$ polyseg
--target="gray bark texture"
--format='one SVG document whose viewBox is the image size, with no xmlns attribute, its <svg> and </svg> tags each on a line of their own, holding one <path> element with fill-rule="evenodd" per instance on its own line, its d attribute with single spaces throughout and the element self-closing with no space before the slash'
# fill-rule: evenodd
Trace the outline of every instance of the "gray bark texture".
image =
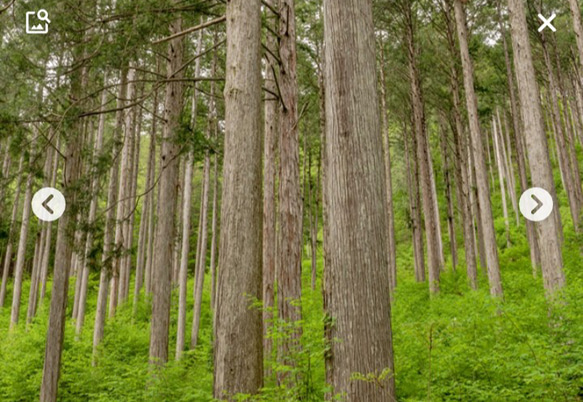
<svg viewBox="0 0 583 402">
<path fill-rule="evenodd" d="M 475 168 L 477 194 L 479 207 L 478 211 L 480 215 L 479 235 L 483 242 L 491 296 L 502 296 L 503 294 L 498 257 L 498 255 L 488 180 L 477 107 L 477 100 L 474 87 L 474 71 L 472 61 L 470 57 L 468 45 L 469 38 L 466 23 L 466 15 L 461 0 L 455 0 L 454 5 L 460 51 L 462 62 L 468 117 L 470 129 L 470 141 Z"/>
<path fill-rule="evenodd" d="M 175 223 L 177 191 L 179 175 L 179 146 L 175 140 L 181 112 L 183 107 L 183 83 L 178 80 L 167 83 L 165 97 L 165 121 L 161 146 L 161 161 L 159 205 L 164 207 L 159 209 L 158 224 L 156 229 L 155 248 L 152 277 L 153 292 L 150 348 L 149 352 L 151 363 L 158 364 L 167 363 L 168 357 L 172 277 L 173 257 L 175 233 Z M 168 48 L 167 78 L 181 79 L 184 74 L 180 69 L 183 63 L 183 38 L 177 38 L 170 41 Z M 170 24 L 170 33 L 181 32 L 183 21 L 179 18 Z"/>
<path fill-rule="evenodd" d="M 227 5 L 227 49 L 225 94 L 225 140 L 223 188 L 222 197 L 216 323 L 214 366 L 214 397 L 232 399 L 236 393 L 256 394 L 262 386 L 263 368 L 262 316 L 260 309 L 250 306 L 254 299 L 261 299 L 262 271 L 262 123 L 261 101 L 262 97 L 261 58 L 261 0 L 231 0 Z"/>
<path fill-rule="evenodd" d="M 560 243 L 557 233 L 561 228 L 557 227 L 557 221 L 553 215 L 559 214 L 555 187 L 549 154 L 547 139 L 544 126 L 540 100 L 540 95 L 536 79 L 524 7 L 522 0 L 508 0 L 509 5 L 514 61 L 521 112 L 526 138 L 526 150 L 530 166 L 532 185 L 544 188 L 552 195 L 555 201 L 555 208 L 551 216 L 544 221 L 536 224 L 536 228 L 539 240 L 541 268 L 545 290 L 550 294 L 565 285 L 565 276 L 562 268 L 563 264 Z"/>
<path fill-rule="evenodd" d="M 341 2 L 324 0 L 326 108 L 326 158 L 327 172 L 324 187 L 328 208 L 326 222 L 328 226 L 325 275 L 324 307 L 328 318 L 325 330 L 330 349 L 326 357 L 327 379 L 335 394 L 342 394 L 347 401 L 395 401 L 392 341 L 390 314 L 390 291 L 388 267 L 388 224 L 386 184 L 382 147 L 372 11 L 372 1 L 349 0 Z M 351 379 L 355 373 L 376 375 L 378 383 Z"/>
</svg>

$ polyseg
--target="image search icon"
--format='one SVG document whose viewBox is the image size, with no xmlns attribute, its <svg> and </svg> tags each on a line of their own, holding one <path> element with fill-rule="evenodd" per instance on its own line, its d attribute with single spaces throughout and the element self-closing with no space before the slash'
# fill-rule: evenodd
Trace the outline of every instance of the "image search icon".
<svg viewBox="0 0 583 402">
<path fill-rule="evenodd" d="M 41 9 L 37 11 L 31 11 L 26 13 L 26 34 L 47 34 L 49 25 L 51 21 L 48 17 L 48 13 L 45 9 Z"/>
</svg>

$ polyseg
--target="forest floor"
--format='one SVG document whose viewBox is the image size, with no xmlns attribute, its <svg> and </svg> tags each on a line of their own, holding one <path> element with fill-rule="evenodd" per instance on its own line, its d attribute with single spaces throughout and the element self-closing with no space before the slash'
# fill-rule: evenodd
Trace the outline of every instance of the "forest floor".
<svg viewBox="0 0 583 402">
<path fill-rule="evenodd" d="M 568 284 L 558 302 L 551 305 L 545 300 L 541 276 L 533 278 L 523 228 L 518 227 L 510 234 L 515 243 L 507 249 L 502 228 L 500 257 L 505 296 L 504 301 L 489 297 L 486 274 L 480 273 L 479 291 L 471 291 L 465 279 L 463 255 L 456 271 L 452 271 L 450 261 L 443 272 L 440 295 L 430 297 L 426 283 L 414 283 L 412 250 L 400 246 L 398 260 L 399 274 L 392 312 L 397 393 L 399 401 L 583 401 L 583 266 L 577 244 L 583 244 L 570 230 L 565 231 L 564 261 Z M 59 396 L 64 401 L 212 401 L 212 366 L 210 286 L 207 274 L 203 299 L 202 327 L 198 349 L 186 353 L 180 361 L 173 361 L 153 379 L 148 367 L 150 303 L 142 300 L 134 317 L 131 302 L 119 308 L 115 318 L 108 321 L 97 364 L 92 366 L 92 329 L 98 284 L 98 273 L 91 277 L 87 324 L 80 339 L 76 342 L 74 324 L 70 319 L 66 328 Z M 8 308 L 0 313 L 0 401 L 37 401 L 42 375 L 48 309 L 48 296 L 34 321 L 30 326 L 21 325 L 10 334 Z M 297 365 L 292 370 L 300 379 L 293 388 L 277 387 L 274 381 L 267 381 L 261 401 L 290 401 L 295 400 L 322 401 L 326 392 L 324 358 L 326 347 L 324 340 L 320 272 L 317 289 L 310 290 L 310 265 L 308 259 L 304 262 L 303 325 L 302 350 L 297 353 Z M 177 313 L 172 312 L 170 355 L 174 355 Z M 290 369 L 269 362 L 273 373 Z M 188 323 L 192 318 L 192 305 L 189 305 Z M 28 281 L 22 293 L 28 295 Z M 177 309 L 176 293 L 172 308 Z M 273 334 L 274 342 L 282 335 Z"/>
</svg>

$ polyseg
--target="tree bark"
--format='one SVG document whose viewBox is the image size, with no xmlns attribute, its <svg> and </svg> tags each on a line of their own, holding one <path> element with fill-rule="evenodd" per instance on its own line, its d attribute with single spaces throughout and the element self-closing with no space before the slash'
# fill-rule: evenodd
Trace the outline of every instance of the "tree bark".
<svg viewBox="0 0 583 402">
<path fill-rule="evenodd" d="M 278 214 L 279 228 L 278 261 L 276 266 L 278 317 L 286 329 L 279 352 L 279 363 L 293 366 L 293 354 L 298 352 L 301 329 L 298 323 L 301 319 L 301 290 L 302 234 L 302 203 L 300 189 L 298 110 L 297 63 L 294 0 L 280 0 L 279 45 L 280 66 L 279 71 L 279 88 L 280 92 L 279 113 L 279 156 L 280 160 L 279 167 Z"/>
<path fill-rule="evenodd" d="M 152 119 L 150 135 L 148 163 L 147 166 L 147 175 L 145 189 L 147 191 L 142 208 L 139 231 L 138 250 L 136 265 L 136 274 L 134 290 L 134 298 L 133 302 L 135 315 L 138 307 L 140 292 L 144 284 L 144 281 L 149 282 L 147 281 L 149 271 L 147 267 L 151 262 L 151 257 L 150 246 L 153 236 L 153 228 L 150 226 L 152 221 L 154 197 L 155 192 L 154 188 L 156 156 L 156 139 L 157 117 L 153 115 Z M 157 113 L 158 105 L 158 91 L 154 91 L 153 110 Z"/>
<path fill-rule="evenodd" d="M 109 309 L 109 317 L 113 317 L 119 301 L 120 291 L 120 283 L 123 279 L 123 270 L 126 252 L 124 239 L 125 229 L 125 223 L 128 218 L 131 187 L 132 167 L 131 158 L 133 151 L 133 132 L 131 129 L 131 113 L 126 109 L 119 117 L 120 123 L 125 125 L 122 151 L 120 165 L 119 187 L 117 191 L 118 199 L 116 214 L 114 245 L 112 267 L 111 285 Z M 134 84 L 128 83 L 135 79 L 135 70 L 130 68 L 127 72 L 124 96 L 120 101 L 122 107 L 133 98 L 134 88 Z"/>
<path fill-rule="evenodd" d="M 196 277 L 193 321 L 191 331 L 191 337 L 190 344 L 191 348 L 195 348 L 198 341 L 198 335 L 200 327 L 200 321 L 202 306 L 202 297 L 204 285 L 204 279 L 206 267 L 206 263 L 208 236 L 208 205 L 210 186 L 210 158 L 209 151 L 206 149 L 203 164 L 203 179 L 202 200 L 200 214 L 201 227 L 200 238 L 200 245 L 198 263 L 196 270 Z M 209 121 L 206 139 L 210 139 L 211 122 Z"/>
<path fill-rule="evenodd" d="M 263 269 L 263 325 L 264 347 L 264 357 L 266 361 L 272 358 L 272 339 L 269 335 L 269 330 L 273 325 L 273 310 L 275 306 L 275 295 L 274 291 L 276 270 L 276 249 L 277 241 L 276 222 L 277 218 L 276 211 L 277 156 L 279 132 L 279 99 L 268 94 L 264 104 L 264 170 L 263 217 L 263 249 L 262 253 Z M 266 63 L 265 68 L 265 86 L 269 93 L 278 93 L 278 88 L 276 83 L 278 67 L 278 62 L 270 53 L 277 54 L 277 39 L 275 35 L 267 32 L 266 44 L 271 52 L 265 52 Z M 277 16 L 271 14 L 267 18 L 267 22 L 274 33 L 277 28 Z M 274 9 L 279 9 L 279 0 L 268 0 Z M 266 372 L 266 377 L 271 373 Z M 266 14 L 272 11 L 266 10 Z"/>
<path fill-rule="evenodd" d="M 63 194 L 67 202 L 67 208 L 59 220 L 58 225 L 56 244 L 55 261 L 46 344 L 42 381 L 40 395 L 40 402 L 53 402 L 57 400 L 57 395 L 64 335 L 66 312 L 68 297 L 69 273 L 71 268 L 72 250 L 74 240 L 69 237 L 74 230 L 76 223 L 73 215 L 78 208 L 77 202 L 78 183 L 81 173 L 81 162 L 83 139 L 82 121 L 76 120 L 74 124 L 73 132 L 66 133 L 66 149 L 61 153 L 64 157 L 63 178 Z M 81 72 L 75 72 L 71 78 L 71 97 L 73 103 L 81 97 L 86 72 L 84 68 Z"/>
<path fill-rule="evenodd" d="M 30 152 L 28 170 L 28 174 L 26 183 L 21 225 L 19 240 L 14 271 L 13 297 L 12 302 L 10 328 L 11 330 L 15 328 L 19 321 L 19 316 L 21 301 L 22 284 L 26 254 L 26 250 L 30 220 L 33 181 L 34 177 L 33 172 L 33 162 L 35 158 L 33 155 L 34 149 L 34 140 L 29 152 Z"/>
<path fill-rule="evenodd" d="M 0 291 L 0 311 L 4 305 L 10 268 L 12 260 L 13 239 L 15 234 L 16 226 L 16 218 L 18 213 L 20 196 L 22 188 L 22 183 L 24 175 L 23 167 L 24 161 L 24 152 L 20 158 L 17 183 L 15 189 L 12 211 L 10 223 L 9 236 L 8 236 L 6 252 L 4 256 L 2 280 Z"/>
<path fill-rule="evenodd" d="M 326 107 L 326 157 L 327 171 L 324 189 L 328 208 L 326 223 L 328 227 L 325 276 L 324 308 L 328 317 L 325 331 L 330 348 L 326 356 L 327 380 L 336 393 L 343 393 L 346 399 L 352 401 L 393 401 L 395 397 L 390 309 L 390 289 L 387 252 L 388 226 L 386 182 L 383 159 L 374 49 L 372 2 L 352 0 L 341 2 L 324 0 Z M 354 373 L 376 376 L 377 382 L 353 380 Z M 375 314 L 361 314 L 372 310 Z"/>
<path fill-rule="evenodd" d="M 391 162 L 390 136 L 388 120 L 387 99 L 387 87 L 385 65 L 385 54 L 384 43 L 381 43 L 381 64 L 379 69 L 380 73 L 380 86 L 381 122 L 381 132 L 383 140 L 384 162 L 385 168 L 387 196 L 388 232 L 388 242 L 389 264 L 388 268 L 389 272 L 389 278 L 392 292 L 396 288 L 397 282 L 396 255 L 396 246 L 394 222 L 393 197 L 392 185 Z"/>
<path fill-rule="evenodd" d="M 112 162 L 110 170 L 108 191 L 107 198 L 107 210 L 105 221 L 99 288 L 98 293 L 93 336 L 93 355 L 92 362 L 95 366 L 97 355 L 98 347 L 103 338 L 105 321 L 107 312 L 107 306 L 108 296 L 114 261 L 114 257 L 113 253 L 115 245 L 115 217 L 117 212 L 115 206 L 118 202 L 119 188 L 120 159 L 118 155 L 120 148 L 124 146 L 121 142 L 121 133 L 123 121 L 123 114 L 120 107 L 126 95 L 127 85 L 127 70 L 123 69 L 120 73 L 120 84 L 117 96 L 118 99 L 117 104 L 119 110 L 116 114 L 116 125 L 113 133 Z"/>
<path fill-rule="evenodd" d="M 568 198 L 571 215 L 575 230 L 579 229 L 580 210 L 581 209 L 576 188 L 576 186 L 581 184 L 575 182 L 574 177 L 569 158 L 568 147 L 565 137 L 565 129 L 562 123 L 560 106 L 558 101 L 559 93 L 556 75 L 549 54 L 545 35 L 541 32 L 540 36 L 547 75 L 549 82 L 549 91 L 548 96 L 551 109 L 551 119 L 554 121 L 557 156 L 562 174 L 564 188 Z"/>
<path fill-rule="evenodd" d="M 520 190 L 521 194 L 528 189 L 527 161 L 525 155 L 525 147 L 519 108 L 516 96 L 516 90 L 513 71 L 506 38 L 506 29 L 502 21 L 500 3 L 498 5 L 498 15 L 500 30 L 502 38 L 510 101 L 514 138 L 517 154 L 517 161 L 520 184 Z M 533 275 L 536 276 L 538 268 L 540 265 L 540 254 L 538 241 L 535 228 L 533 222 L 526 220 L 527 237 L 530 248 L 530 256 Z"/>
<path fill-rule="evenodd" d="M 163 165 L 160 174 L 160 188 L 158 224 L 156 229 L 155 250 L 152 281 L 153 289 L 151 331 L 149 355 L 151 363 L 162 365 L 168 361 L 168 350 L 170 318 L 173 254 L 174 249 L 176 204 L 179 173 L 179 146 L 175 140 L 178 135 L 178 129 L 180 116 L 183 106 L 183 81 L 170 81 L 166 87 L 164 110 L 165 121 L 161 146 L 161 161 Z M 170 41 L 168 48 L 167 77 L 180 80 L 184 75 L 182 70 L 183 58 L 183 38 L 177 38 Z M 180 32 L 182 28 L 182 19 L 178 18 L 170 24 L 170 34 Z"/>
<path fill-rule="evenodd" d="M 87 292 L 89 272 L 89 265 L 88 260 L 93 244 L 94 237 L 93 234 L 98 204 L 99 194 L 99 183 L 100 179 L 97 172 L 93 171 L 90 186 L 90 192 L 91 198 L 89 210 L 89 215 L 87 224 L 89 228 L 83 253 L 82 260 L 82 271 L 80 292 L 78 310 L 76 320 L 76 334 L 79 338 L 84 324 L 85 316 Z M 97 133 L 94 145 L 91 167 L 95 171 L 98 159 L 101 155 L 103 145 L 105 129 L 105 114 L 100 114 Z M 101 101 L 101 110 L 104 111 L 107 104 L 107 91 L 103 91 Z M 104 84 L 107 85 L 107 75 L 104 78 Z"/>
<path fill-rule="evenodd" d="M 533 185 L 546 189 L 553 197 L 557 207 L 555 187 L 548 149 L 548 145 L 543 123 L 539 91 L 537 85 L 530 44 L 524 6 L 521 0 L 508 0 L 509 6 L 516 76 L 522 116 L 525 132 L 527 136 L 526 149 L 530 163 L 531 176 Z M 557 234 L 560 229 L 556 227 L 556 221 L 552 215 L 544 221 L 536 224 L 540 246 L 541 266 L 545 288 L 549 295 L 565 285 L 565 276 L 562 269 L 562 257 L 560 243 Z M 558 209 L 554 208 L 553 215 L 558 213 Z"/>
<path fill-rule="evenodd" d="M 225 96 L 225 142 L 223 191 L 222 196 L 218 283 L 214 367 L 214 398 L 233 398 L 236 393 L 256 394 L 262 386 L 263 367 L 262 332 L 261 311 L 250 306 L 254 299 L 261 299 L 262 269 L 262 190 L 261 73 L 261 0 L 231 0 L 227 5 L 227 50 Z"/>
<path fill-rule="evenodd" d="M 429 282 L 429 286 L 431 293 L 439 292 L 439 278 L 442 265 L 442 257 L 440 256 L 439 221 L 437 220 L 436 201 L 432 183 L 433 177 L 430 165 L 431 155 L 427 131 L 420 75 L 417 64 L 417 50 L 415 42 L 415 31 L 413 11 L 410 4 L 405 6 L 406 11 L 405 38 L 407 49 L 411 104 L 413 116 L 413 129 L 416 139 L 416 153 L 419 179 L 427 245 L 427 259 Z"/>
<path fill-rule="evenodd" d="M 455 272 L 458 263 L 457 256 L 457 244 L 455 226 L 454 204 L 452 187 L 451 176 L 450 158 L 449 154 L 447 132 L 446 126 L 442 116 L 440 116 L 441 136 L 440 142 L 443 160 L 443 173 L 445 184 L 447 207 L 448 234 L 450 243 L 450 251 L 452 264 L 452 268 Z"/>
<path fill-rule="evenodd" d="M 192 195 L 192 187 L 194 160 L 194 150 L 190 150 L 186 156 L 183 191 L 182 210 L 182 239 L 180 260 L 179 285 L 179 306 L 177 328 L 176 355 L 176 360 L 181 359 L 185 344 L 186 316 L 187 294 L 188 267 L 190 248 L 191 217 L 192 207 L 191 203 Z M 191 111 L 191 129 L 194 133 L 196 129 L 198 92 L 195 84 L 193 88 Z M 197 54 L 202 53 L 202 30 L 198 33 L 197 48 Z M 195 76 L 200 76 L 200 57 L 195 61 Z"/>
<path fill-rule="evenodd" d="M 483 151 L 477 106 L 477 100 L 474 87 L 474 71 L 468 48 L 468 36 L 465 11 L 460 0 L 455 0 L 454 4 L 461 58 L 464 74 L 464 84 L 471 138 L 471 144 L 475 167 L 476 181 L 481 222 L 481 228 L 480 235 L 484 242 L 486 262 L 491 296 L 503 296 L 494 226 L 487 175 L 487 171 Z"/>
<path fill-rule="evenodd" d="M 497 126 L 496 120 L 493 115 L 492 122 L 492 133 L 497 164 L 498 169 L 499 183 L 501 195 L 502 203 L 503 214 L 505 225 L 505 229 L 506 243 L 508 248 L 510 245 L 509 221 L 507 204 L 505 184 L 505 173 L 503 157 L 501 149 L 502 146 L 501 141 L 502 133 L 500 132 L 501 128 Z"/>
<path fill-rule="evenodd" d="M 423 234 L 421 224 L 421 214 L 419 208 L 420 201 L 417 162 L 415 156 L 416 142 L 413 134 L 410 147 L 406 127 L 403 127 L 403 140 L 405 148 L 405 155 L 409 200 L 411 225 L 415 267 L 414 268 L 416 282 L 425 282 L 425 266 L 424 257 Z"/>
</svg>

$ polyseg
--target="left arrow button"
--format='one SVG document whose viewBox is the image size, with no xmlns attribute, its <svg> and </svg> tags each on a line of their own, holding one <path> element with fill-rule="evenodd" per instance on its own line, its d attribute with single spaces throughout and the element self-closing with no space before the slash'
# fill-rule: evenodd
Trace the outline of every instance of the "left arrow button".
<svg viewBox="0 0 583 402">
<path fill-rule="evenodd" d="M 42 204 L 42 205 L 51 215 L 55 213 L 54 212 L 48 205 L 50 201 L 54 198 L 54 195 L 52 193 Z"/>
<path fill-rule="evenodd" d="M 38 190 L 34 195 L 31 203 L 32 205 L 32 210 L 39 220 L 49 222 L 59 219 L 63 214 L 66 208 L 66 201 L 63 195 L 59 190 L 49 187 Z"/>
</svg>

